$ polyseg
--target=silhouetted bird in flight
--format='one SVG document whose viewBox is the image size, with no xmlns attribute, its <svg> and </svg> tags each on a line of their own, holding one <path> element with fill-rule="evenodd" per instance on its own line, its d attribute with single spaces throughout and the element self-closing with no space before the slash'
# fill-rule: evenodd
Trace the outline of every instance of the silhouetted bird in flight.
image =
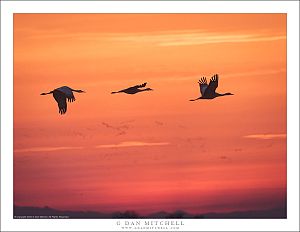
<svg viewBox="0 0 300 232">
<path fill-rule="evenodd" d="M 75 90 L 71 88 L 66 86 L 62 86 L 62 87 L 54 89 L 54 90 L 47 93 L 41 93 L 41 95 L 53 94 L 54 99 L 55 99 L 58 104 L 59 112 L 61 114 L 65 114 L 67 110 L 67 101 L 72 102 L 76 100 L 73 94 L 73 92 L 84 93 L 84 91 L 80 90 Z"/>
<path fill-rule="evenodd" d="M 111 94 L 119 93 L 134 94 L 138 93 L 139 92 L 146 91 L 150 91 L 154 89 L 148 88 L 140 89 L 144 87 L 145 87 L 147 83 L 143 83 L 143 84 L 130 87 L 116 92 L 111 92 Z"/>
<path fill-rule="evenodd" d="M 231 93 L 226 93 L 222 94 L 215 92 L 218 86 L 218 74 L 216 74 L 212 77 L 211 77 L 209 85 L 207 83 L 206 77 L 203 77 L 198 81 L 200 89 L 201 97 L 198 97 L 200 98 L 189 100 L 192 101 L 193 101 L 201 99 L 215 99 L 213 98 L 229 95 L 234 95 Z"/>
</svg>

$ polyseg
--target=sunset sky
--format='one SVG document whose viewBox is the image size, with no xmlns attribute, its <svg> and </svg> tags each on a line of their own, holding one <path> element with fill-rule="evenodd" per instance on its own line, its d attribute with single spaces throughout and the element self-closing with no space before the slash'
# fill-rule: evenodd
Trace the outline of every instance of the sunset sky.
<svg viewBox="0 0 300 232">
<path fill-rule="evenodd" d="M 286 14 L 14 14 L 14 205 L 48 207 L 65 210 L 96 210 L 102 212 L 134 210 L 140 214 L 147 214 L 152 212 L 182 210 L 192 213 L 240 211 L 255 209 L 284 208 L 286 198 Z M 76 101 L 68 104 L 68 112 L 64 115 L 59 115 L 57 104 L 51 95 L 41 96 L 41 92 L 47 92 L 64 85 L 87 91 L 84 93 L 75 93 Z M 235 94 L 210 100 L 188 101 L 200 95 L 197 81 L 205 75 L 208 79 L 216 73 L 220 74 L 217 92 L 230 92 Z M 134 95 L 118 94 L 110 95 L 111 91 L 115 91 L 144 82 L 155 91 L 144 92 Z"/>
</svg>

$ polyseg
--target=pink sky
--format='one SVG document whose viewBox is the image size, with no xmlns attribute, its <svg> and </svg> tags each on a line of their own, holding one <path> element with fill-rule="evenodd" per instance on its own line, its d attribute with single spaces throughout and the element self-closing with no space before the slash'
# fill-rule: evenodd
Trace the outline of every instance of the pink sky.
<svg viewBox="0 0 300 232">
<path fill-rule="evenodd" d="M 15 14 L 14 19 L 14 204 L 28 206 L 51 207 L 59 209 L 106 211 L 134 210 L 142 214 L 163 210 L 170 211 L 179 209 L 194 213 L 257 209 L 269 209 L 285 206 L 286 194 L 286 16 L 282 14 L 160 14 L 154 15 L 136 14 L 93 14 Z M 76 101 L 69 104 L 66 115 L 59 115 L 56 103 L 51 95 L 40 97 L 40 93 L 50 91 L 63 85 L 85 90 L 85 94 L 75 93 Z M 218 92 L 233 92 L 235 94 L 210 100 L 188 101 L 199 96 L 198 80 L 203 76 L 209 78 L 216 73 L 220 76 Z M 111 94 L 109 92 L 145 82 L 155 90 L 134 95 Z"/>
</svg>

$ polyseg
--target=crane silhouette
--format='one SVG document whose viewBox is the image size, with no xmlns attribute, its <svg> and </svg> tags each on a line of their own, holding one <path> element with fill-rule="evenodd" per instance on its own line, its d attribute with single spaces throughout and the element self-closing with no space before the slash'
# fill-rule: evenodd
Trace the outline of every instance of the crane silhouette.
<svg viewBox="0 0 300 232">
<path fill-rule="evenodd" d="M 72 92 L 85 93 L 83 90 L 76 90 L 71 88 L 67 86 L 63 86 L 58 88 L 57 88 L 47 93 L 41 93 L 41 95 L 53 94 L 53 96 L 56 101 L 58 105 L 60 115 L 61 114 L 65 114 L 67 110 L 67 101 L 70 102 L 72 102 L 76 100 Z"/>
<path fill-rule="evenodd" d="M 114 92 L 111 92 L 111 94 L 119 93 L 134 94 L 139 93 L 137 92 L 150 91 L 154 90 L 150 88 L 145 88 L 144 87 L 148 84 L 146 83 L 144 83 L 140 85 L 136 85 L 122 90 Z M 140 88 L 143 88 L 143 89 Z"/>
<path fill-rule="evenodd" d="M 226 93 L 222 94 L 215 92 L 218 86 L 218 78 L 219 80 L 218 74 L 215 74 L 215 75 L 211 77 L 209 85 L 207 83 L 206 77 L 203 77 L 198 81 L 200 89 L 201 96 L 198 98 L 190 100 L 191 101 L 193 101 L 201 99 L 215 99 L 213 98 L 229 95 L 234 95 L 231 93 Z"/>
</svg>

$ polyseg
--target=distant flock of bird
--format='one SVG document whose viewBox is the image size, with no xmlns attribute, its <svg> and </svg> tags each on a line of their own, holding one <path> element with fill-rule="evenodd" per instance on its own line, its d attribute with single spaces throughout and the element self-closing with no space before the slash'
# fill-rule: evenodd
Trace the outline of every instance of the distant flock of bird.
<svg viewBox="0 0 300 232">
<path fill-rule="evenodd" d="M 61 114 L 65 114 L 67 111 L 67 101 L 72 102 L 76 100 L 73 94 L 73 92 L 81 93 L 85 93 L 85 91 L 81 90 L 76 90 L 71 88 L 67 86 L 63 86 L 55 89 L 47 93 L 41 93 L 41 95 L 45 95 L 52 94 L 58 105 L 60 115 Z M 219 80 L 218 74 L 216 74 L 211 77 L 209 84 L 207 84 L 207 80 L 206 77 L 202 77 L 198 82 L 200 88 L 200 92 L 201 96 L 195 99 L 189 101 L 193 101 L 201 99 L 215 99 L 213 98 L 229 95 L 234 95 L 231 93 L 227 93 L 221 94 L 216 92 L 215 90 L 217 89 L 218 85 L 218 78 Z M 145 91 L 151 91 L 154 89 L 148 88 L 143 88 L 146 87 L 147 83 L 142 83 L 144 84 L 134 86 L 114 92 L 111 92 L 111 94 L 121 93 L 130 94 L 134 94 Z"/>
</svg>

